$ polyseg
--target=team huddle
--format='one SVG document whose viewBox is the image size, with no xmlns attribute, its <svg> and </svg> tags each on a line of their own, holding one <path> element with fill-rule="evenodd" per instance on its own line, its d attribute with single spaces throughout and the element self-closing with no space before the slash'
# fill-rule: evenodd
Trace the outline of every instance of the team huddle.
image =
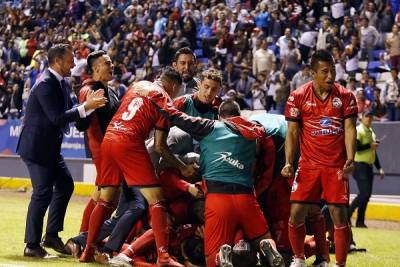
<svg viewBox="0 0 400 267">
<path fill-rule="evenodd" d="M 223 80 L 221 71 L 213 69 L 204 70 L 195 80 L 189 66 L 196 61 L 195 55 L 186 47 L 176 53 L 172 67 L 166 67 L 155 82 L 143 81 L 132 84 L 120 102 L 111 88 L 106 85 L 112 78 L 112 62 L 104 51 L 93 52 L 86 58 L 91 77 L 85 81 L 79 97 L 80 103 L 84 103 L 95 93 L 103 95 L 107 100 L 105 104 L 77 122 L 77 128 L 87 133 L 88 143 L 97 172 L 96 188 L 84 211 L 79 235 L 71 238 L 57 251 L 78 257 L 80 262 L 97 262 L 114 266 L 278 266 L 304 267 L 306 258 L 316 255 L 313 266 L 329 266 L 329 241 L 335 246 L 336 266 L 344 266 L 352 237 L 347 216 L 347 207 L 349 199 L 348 176 L 352 170 L 355 151 L 357 106 L 354 95 L 335 82 L 335 65 L 328 51 L 316 51 L 310 60 L 315 79 L 292 92 L 286 105 L 285 116 L 262 113 L 246 119 L 241 117 L 239 105 L 233 100 L 221 100 L 218 96 Z M 306 240 L 306 234 L 313 236 Z"/>
</svg>

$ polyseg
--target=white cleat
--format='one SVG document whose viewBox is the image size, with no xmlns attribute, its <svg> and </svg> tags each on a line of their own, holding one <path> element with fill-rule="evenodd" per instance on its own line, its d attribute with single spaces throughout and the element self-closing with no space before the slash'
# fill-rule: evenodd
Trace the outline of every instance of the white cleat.
<svg viewBox="0 0 400 267">
<path fill-rule="evenodd" d="M 125 255 L 126 254 L 120 253 L 120 254 L 114 257 L 109 260 L 109 265 L 116 267 L 132 267 L 132 263 L 131 265 L 132 259 Z"/>
<path fill-rule="evenodd" d="M 304 259 L 294 258 L 293 257 L 292 263 L 291 261 L 290 267 L 307 267 L 307 264 L 306 266 L 305 261 Z"/>
<path fill-rule="evenodd" d="M 218 255 L 219 267 L 233 267 L 232 260 L 232 250 L 231 246 L 225 244 L 221 246 Z"/>
<path fill-rule="evenodd" d="M 260 241 L 260 248 L 261 258 L 271 266 L 274 267 L 283 267 L 285 266 L 283 258 L 277 250 L 273 247 L 272 246 L 269 240 L 265 239 L 264 239 Z"/>
</svg>

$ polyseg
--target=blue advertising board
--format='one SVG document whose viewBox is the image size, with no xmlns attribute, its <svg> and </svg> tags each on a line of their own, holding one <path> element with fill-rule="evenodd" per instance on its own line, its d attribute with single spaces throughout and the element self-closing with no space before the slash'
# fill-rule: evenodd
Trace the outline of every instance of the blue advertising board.
<svg viewBox="0 0 400 267">
<path fill-rule="evenodd" d="M 0 154 L 5 155 L 16 155 L 16 147 L 20 133 L 22 128 L 22 124 L 21 120 L 14 119 L 16 120 L 0 120 Z M 86 158 L 84 140 L 84 133 L 77 130 L 72 123 L 70 126 L 70 133 L 64 135 L 61 152 L 64 157 L 77 158 Z"/>
</svg>

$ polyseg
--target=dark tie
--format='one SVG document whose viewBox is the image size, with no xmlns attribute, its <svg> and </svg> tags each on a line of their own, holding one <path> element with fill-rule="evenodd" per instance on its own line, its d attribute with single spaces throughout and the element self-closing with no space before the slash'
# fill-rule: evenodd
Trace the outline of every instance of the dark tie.
<svg viewBox="0 0 400 267">
<path fill-rule="evenodd" d="M 61 85 L 63 94 L 64 102 L 64 110 L 68 110 L 69 108 L 69 98 L 67 84 L 65 80 L 63 78 L 61 81 Z M 69 123 L 68 123 L 64 126 L 63 131 L 65 134 L 69 134 L 70 130 Z"/>
</svg>

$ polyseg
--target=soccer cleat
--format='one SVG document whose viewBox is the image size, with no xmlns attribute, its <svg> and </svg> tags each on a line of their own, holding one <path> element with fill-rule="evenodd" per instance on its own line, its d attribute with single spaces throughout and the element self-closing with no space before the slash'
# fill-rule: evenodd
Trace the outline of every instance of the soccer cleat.
<svg viewBox="0 0 400 267">
<path fill-rule="evenodd" d="M 109 265 L 116 267 L 130 267 L 132 266 L 131 261 L 132 263 L 132 259 L 125 255 L 126 254 L 121 253 L 120 254 L 114 257 L 109 260 Z"/>
<path fill-rule="evenodd" d="M 329 267 L 329 265 L 326 259 L 322 257 L 317 256 L 315 261 L 313 262 L 312 267 Z"/>
<path fill-rule="evenodd" d="M 305 260 L 303 259 L 297 258 L 293 258 L 292 263 L 291 261 L 290 267 L 307 267 L 306 263 L 305 265 Z"/>
<path fill-rule="evenodd" d="M 269 266 L 276 267 L 283 267 L 285 266 L 283 258 L 280 254 L 271 244 L 269 240 L 265 239 L 264 239 L 260 241 L 260 248 L 261 256 L 260 254 L 262 261 L 263 261 L 269 264 Z"/>
<path fill-rule="evenodd" d="M 232 250 L 231 246 L 225 244 L 221 246 L 217 258 L 218 256 L 218 259 L 219 267 L 233 267 L 232 260 Z"/>
<path fill-rule="evenodd" d="M 165 253 L 160 253 L 157 260 L 157 267 L 185 267 L 185 266 L 176 261 L 171 257 L 170 257 L 168 253 L 164 252 Z"/>
</svg>

